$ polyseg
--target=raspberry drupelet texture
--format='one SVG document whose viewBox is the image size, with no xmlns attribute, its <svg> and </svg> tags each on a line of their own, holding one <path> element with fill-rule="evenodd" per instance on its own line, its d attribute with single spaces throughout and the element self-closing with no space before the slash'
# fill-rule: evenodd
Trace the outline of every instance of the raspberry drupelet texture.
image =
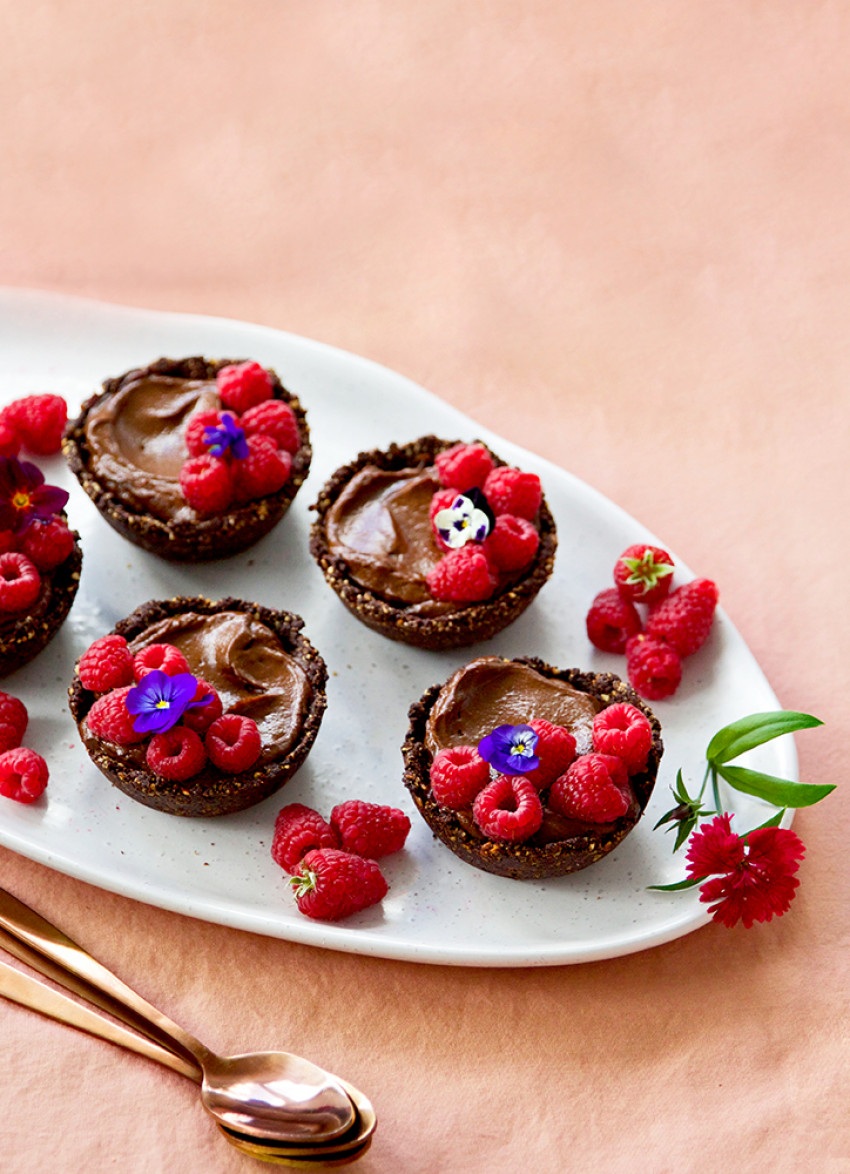
<svg viewBox="0 0 850 1174">
<path fill-rule="evenodd" d="M 150 671 L 159 670 L 170 676 L 189 672 L 188 663 L 183 653 L 173 645 L 165 643 L 158 643 L 149 645 L 138 652 L 133 659 L 133 668 L 136 681 L 141 681 Z"/>
<path fill-rule="evenodd" d="M 230 465 L 225 461 L 207 453 L 199 456 L 190 457 L 180 469 L 179 480 L 181 491 L 188 505 L 203 517 L 209 517 L 225 512 L 232 503 L 234 494 L 234 481 Z"/>
<path fill-rule="evenodd" d="M 473 488 L 482 488 L 493 467 L 493 460 L 488 450 L 482 444 L 469 444 L 459 443 L 437 454 L 434 461 L 440 481 L 444 488 L 450 488 L 460 493 Z"/>
<path fill-rule="evenodd" d="M 0 410 L 0 422 L 17 435 L 26 449 L 38 455 L 52 455 L 60 451 L 62 436 L 67 420 L 67 403 L 61 396 L 48 393 L 42 393 L 19 398 Z"/>
<path fill-rule="evenodd" d="M 47 786 L 49 775 L 48 767 L 43 757 L 34 751 L 21 747 L 6 750 L 0 756 L 0 794 L 7 797 L 26 804 L 31 803 L 38 799 Z"/>
<path fill-rule="evenodd" d="M 233 468 L 234 497 L 237 503 L 242 503 L 278 492 L 289 481 L 292 467 L 292 457 L 289 452 L 278 448 L 273 438 L 265 435 L 257 434 L 247 437 L 249 456 L 235 462 Z"/>
<path fill-rule="evenodd" d="M 638 694 L 648 700 L 661 700 L 674 694 L 680 684 L 682 676 L 681 658 L 672 646 L 662 640 L 641 633 L 628 640 L 626 647 L 626 662 L 629 681 Z"/>
<path fill-rule="evenodd" d="M 90 734 L 107 741 L 113 742 L 119 745 L 132 745 L 144 741 L 148 734 L 134 730 L 134 717 L 127 709 L 126 698 L 131 686 L 126 686 L 111 691 L 96 699 L 86 718 L 86 725 Z"/>
<path fill-rule="evenodd" d="M 540 764 L 533 770 L 525 773 L 523 777 L 534 785 L 538 791 L 548 787 L 557 777 L 563 773 L 574 759 L 576 750 L 576 739 L 566 728 L 552 724 L 544 719 L 533 719 L 528 723 L 538 736 L 535 752 Z"/>
<path fill-rule="evenodd" d="M 16 551 L 8 551 L 0 555 L 0 612 L 17 613 L 25 610 L 33 604 L 39 595 L 41 587 L 41 577 L 37 568 L 23 553 Z"/>
<path fill-rule="evenodd" d="M 372 859 L 377 859 L 400 850 L 404 845 L 411 826 L 409 818 L 400 810 L 389 806 L 374 804 L 359 800 L 349 800 L 334 807 L 329 821 L 338 834 L 342 849 Z"/>
<path fill-rule="evenodd" d="M 216 380 L 218 393 L 224 405 L 240 414 L 272 397 L 273 390 L 269 373 L 257 361 L 246 361 L 242 363 L 223 367 L 217 374 Z"/>
<path fill-rule="evenodd" d="M 602 590 L 596 595 L 586 616 L 586 628 L 588 637 L 594 646 L 605 652 L 622 654 L 625 650 L 628 639 L 640 632 L 642 628 L 640 616 L 632 603 L 622 598 L 615 587 Z"/>
<path fill-rule="evenodd" d="M 190 416 L 184 432 L 184 442 L 189 453 L 193 457 L 205 455 L 210 451 L 204 437 L 207 428 L 216 428 L 220 426 L 221 420 L 221 413 L 215 409 L 198 410 Z"/>
<path fill-rule="evenodd" d="M 8 693 L 0 692 L 0 752 L 17 748 L 21 743 L 25 734 L 28 722 L 28 715 L 25 705 L 19 699 Z"/>
<path fill-rule="evenodd" d="M 16 457 L 20 451 L 22 442 L 20 436 L 16 430 L 12 425 L 11 422 L 0 420 L 0 457 Z"/>
<path fill-rule="evenodd" d="M 448 552 L 425 577 L 431 596 L 438 601 L 461 602 L 474 602 L 489 599 L 496 587 L 498 581 L 481 547 L 472 542 Z"/>
<path fill-rule="evenodd" d="M 596 753 L 589 753 L 576 759 L 564 773 L 552 785 L 549 795 L 549 805 L 556 812 L 566 817 L 594 823 L 606 823 L 614 821 L 626 813 L 630 805 L 626 769 L 622 761 L 615 756 Z"/>
<path fill-rule="evenodd" d="M 634 774 L 643 770 L 646 766 L 652 742 L 652 729 L 648 718 L 632 704 L 624 702 L 612 705 L 601 711 L 594 717 L 592 731 L 594 748 L 599 752 L 619 757 L 624 763 L 629 774 Z"/>
<path fill-rule="evenodd" d="M 234 713 L 225 713 L 212 723 L 207 732 L 204 745 L 208 756 L 214 766 L 231 773 L 237 773 L 250 769 L 259 757 L 261 750 L 261 739 L 256 722 L 246 716 Z"/>
<path fill-rule="evenodd" d="M 312 918 L 322 920 L 339 920 L 376 904 L 385 896 L 388 890 L 387 882 L 374 861 L 335 848 L 323 848 L 309 851 L 304 857 L 301 872 L 290 881 L 293 886 L 299 911 Z"/>
<path fill-rule="evenodd" d="M 271 399 L 250 408 L 245 412 L 240 422 L 247 437 L 258 434 L 269 437 L 274 441 L 277 447 L 293 455 L 298 451 L 301 441 L 296 415 L 290 405 L 282 401 Z"/>
<path fill-rule="evenodd" d="M 303 859 L 307 852 L 320 848 L 340 848 L 338 832 L 315 810 L 303 804 L 293 803 L 282 808 L 276 819 L 271 851 L 272 857 L 281 868 L 293 875 L 298 874 Z"/>
<path fill-rule="evenodd" d="M 104 693 L 119 687 L 133 684 L 135 680 L 134 663 L 125 638 L 116 634 L 111 634 L 96 639 L 80 659 L 77 669 L 83 687 L 95 693 Z"/>
<path fill-rule="evenodd" d="M 666 641 L 682 658 L 691 655 L 699 649 L 708 637 L 711 630 L 718 598 L 718 591 L 714 582 L 705 578 L 694 580 L 679 587 L 665 600 L 650 612 L 646 628 L 648 635 Z"/>
<path fill-rule="evenodd" d="M 539 476 L 514 468 L 504 466 L 493 469 L 486 479 L 483 490 L 489 504 L 495 514 L 510 514 L 530 521 L 534 519 L 542 502 L 542 489 Z"/>
<path fill-rule="evenodd" d="M 650 606 L 657 604 L 669 594 L 675 567 L 671 556 L 661 548 L 646 544 L 636 544 L 627 548 L 616 562 L 613 573 L 616 586 L 622 599 L 636 603 L 644 603 Z"/>
<path fill-rule="evenodd" d="M 182 724 L 200 734 L 205 734 L 214 721 L 221 717 L 223 710 L 223 705 L 217 691 L 200 677 L 198 683 L 195 695 L 193 700 L 199 700 L 206 696 L 211 696 L 211 700 L 204 705 L 186 709 L 182 717 Z"/>
<path fill-rule="evenodd" d="M 536 555 L 540 540 L 538 531 L 532 523 L 524 518 L 509 514 L 501 514 L 496 519 L 493 529 L 483 544 L 484 551 L 491 564 L 500 570 L 507 572 L 518 571 L 529 565 Z"/>
<path fill-rule="evenodd" d="M 468 808 L 490 779 L 490 766 L 471 744 L 438 750 L 429 769 L 432 793 L 437 803 L 444 807 L 454 810 Z"/>
<path fill-rule="evenodd" d="M 149 742 L 146 752 L 146 763 L 155 774 L 172 781 L 185 781 L 199 772 L 206 763 L 206 755 L 200 735 L 187 727 L 178 725 L 168 730 L 154 735 Z"/>
<path fill-rule="evenodd" d="M 59 518 L 53 518 L 47 521 L 32 521 L 25 532 L 21 548 L 24 555 L 42 572 L 48 572 L 53 570 L 64 562 L 72 553 L 75 543 L 74 535 L 66 524 Z"/>
<path fill-rule="evenodd" d="M 473 804 L 473 819 L 484 835 L 491 839 L 513 842 L 523 842 L 540 829 L 543 819 L 543 810 L 540 798 L 533 784 L 522 776 L 499 775 L 480 792 Z"/>
</svg>

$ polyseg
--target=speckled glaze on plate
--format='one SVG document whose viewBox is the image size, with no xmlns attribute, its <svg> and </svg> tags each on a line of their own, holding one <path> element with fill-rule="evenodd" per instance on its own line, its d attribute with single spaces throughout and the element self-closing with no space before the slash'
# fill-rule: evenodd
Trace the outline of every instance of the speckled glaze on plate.
<svg viewBox="0 0 850 1174">
<path fill-rule="evenodd" d="M 472 869 L 446 851 L 417 816 L 405 850 L 382 863 L 391 890 L 381 905 L 334 926 L 312 922 L 297 913 L 287 883 L 269 853 L 279 795 L 232 816 L 184 821 L 143 807 L 108 787 L 83 750 L 64 700 L 75 660 L 91 641 L 144 601 L 176 595 L 238 596 L 298 613 L 328 666 L 328 709 L 309 759 L 285 788 L 286 802 L 301 801 L 328 813 L 334 804 L 352 795 L 414 811 L 403 784 L 402 748 L 409 705 L 468 658 L 469 652 L 429 652 L 388 641 L 357 622 L 339 605 L 308 552 L 311 502 L 331 473 L 355 453 L 426 433 L 483 439 L 506 460 L 540 474 L 558 527 L 559 549 L 553 576 L 527 613 L 475 653 L 540 657 L 552 663 L 620 673 L 623 660 L 594 651 L 585 637 L 584 614 L 620 552 L 633 542 L 661 540 L 575 477 L 486 430 L 396 373 L 345 352 L 270 329 L 222 320 L 133 310 L 21 290 L 0 291 L 0 334 L 4 352 L 0 402 L 38 390 L 65 394 L 72 412 L 98 387 L 105 372 L 124 370 L 153 354 L 249 354 L 278 371 L 284 383 L 309 404 L 313 461 L 308 482 L 276 529 L 248 552 L 219 564 L 172 565 L 126 542 L 108 527 L 58 456 L 41 463 L 47 479 L 70 490 L 68 514 L 81 534 L 85 557 L 78 599 L 47 652 L 3 682 L 30 708 L 28 744 L 46 751 L 52 774 L 45 797 L 28 807 L 0 799 L 0 843 L 43 864 L 115 892 L 188 915 L 277 937 L 334 949 L 427 963 L 485 966 L 535 966 L 574 963 L 626 954 L 681 937 L 708 922 L 695 890 L 671 895 L 646 891 L 649 884 L 674 882 L 685 876 L 681 854 L 672 856 L 672 836 L 652 826 L 671 804 L 668 790 L 680 766 L 690 780 L 699 780 L 705 745 L 718 727 L 744 714 L 781 707 L 755 660 L 722 609 L 708 643 L 690 660 L 685 681 L 673 699 L 652 706 L 662 723 L 665 752 L 654 793 L 639 827 L 605 859 L 580 873 L 545 881 L 512 881 Z M 787 736 L 750 753 L 747 765 L 783 777 L 796 778 L 794 740 Z M 744 830 L 764 821 L 772 809 L 733 792 L 728 799 Z M 677 559 L 683 579 L 691 572 Z"/>
</svg>

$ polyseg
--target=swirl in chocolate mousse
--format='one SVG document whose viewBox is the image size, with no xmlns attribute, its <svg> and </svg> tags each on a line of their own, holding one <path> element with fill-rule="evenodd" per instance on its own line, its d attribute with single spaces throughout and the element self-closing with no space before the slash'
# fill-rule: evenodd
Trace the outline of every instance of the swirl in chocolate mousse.
<svg viewBox="0 0 850 1174">
<path fill-rule="evenodd" d="M 199 410 L 221 409 L 215 381 L 204 381 L 140 372 L 137 377 L 128 376 L 118 389 L 93 406 L 86 419 L 85 434 L 90 453 L 90 467 L 103 487 L 117 494 L 134 508 L 167 521 L 192 520 L 196 515 L 183 498 L 179 483 L 180 468 L 188 456 L 184 440 L 185 427 L 191 414 Z"/>
</svg>

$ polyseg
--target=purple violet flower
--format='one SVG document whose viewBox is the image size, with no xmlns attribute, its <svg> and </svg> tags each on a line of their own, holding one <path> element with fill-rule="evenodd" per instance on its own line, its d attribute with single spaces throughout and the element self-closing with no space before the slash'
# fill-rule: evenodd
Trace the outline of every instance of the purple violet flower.
<svg viewBox="0 0 850 1174">
<path fill-rule="evenodd" d="M 482 543 L 491 532 L 495 521 L 493 512 L 483 492 L 477 488 L 472 488 L 463 493 L 457 495 L 452 502 L 451 506 L 436 513 L 433 524 L 438 535 L 449 548 L 456 549 L 471 541 Z"/>
<path fill-rule="evenodd" d="M 479 742 L 478 753 L 500 773 L 508 775 L 524 774 L 537 768 L 540 759 L 534 753 L 538 740 L 538 734 L 528 725 L 509 725 L 505 724 L 496 728 Z"/>
<path fill-rule="evenodd" d="M 163 732 L 175 726 L 187 709 L 208 704 L 213 700 L 211 692 L 198 700 L 194 700 L 199 680 L 190 673 L 181 673 L 170 676 L 158 669 L 148 673 L 139 684 L 129 690 L 126 697 L 126 706 L 129 713 L 136 716 L 132 726 L 137 732 L 154 734 Z"/>
<path fill-rule="evenodd" d="M 228 411 L 221 414 L 219 426 L 208 426 L 204 429 L 203 440 L 211 455 L 219 458 L 224 456 L 230 451 L 235 459 L 245 459 L 249 454 L 249 449 L 244 431 L 236 422 L 235 416 Z"/>
<path fill-rule="evenodd" d="M 47 520 L 61 512 L 68 500 L 68 491 L 44 484 L 44 476 L 38 467 L 28 462 L 22 462 L 14 457 L 0 458 L 0 530 L 8 530 L 18 533 L 25 530 L 33 520 Z"/>
</svg>

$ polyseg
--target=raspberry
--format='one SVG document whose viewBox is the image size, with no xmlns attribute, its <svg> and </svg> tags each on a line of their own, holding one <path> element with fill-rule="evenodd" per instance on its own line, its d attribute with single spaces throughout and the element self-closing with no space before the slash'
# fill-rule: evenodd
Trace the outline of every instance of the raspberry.
<svg viewBox="0 0 850 1174">
<path fill-rule="evenodd" d="M 532 562 L 539 546 L 539 535 L 534 525 L 526 519 L 509 514 L 500 514 L 496 519 L 493 529 L 483 544 L 484 551 L 491 565 L 505 572 L 522 570 Z"/>
<path fill-rule="evenodd" d="M 0 553 L 5 553 L 17 549 L 17 537 L 13 530 L 0 530 Z"/>
<path fill-rule="evenodd" d="M 302 871 L 291 880 L 299 910 L 311 918 L 322 920 L 339 920 L 378 903 L 388 892 L 387 884 L 376 862 L 335 848 L 321 848 L 307 852 L 302 862 Z"/>
<path fill-rule="evenodd" d="M 463 492 L 473 487 L 482 488 L 493 467 L 493 459 L 488 450 L 481 444 L 469 444 L 459 443 L 435 456 L 435 464 L 442 486 L 459 492 Z"/>
<path fill-rule="evenodd" d="M 51 455 L 59 452 L 62 436 L 67 419 L 67 405 L 65 400 L 57 395 L 45 393 L 27 396 L 16 400 L 0 411 L 0 422 L 17 433 L 26 448 L 39 455 Z"/>
<path fill-rule="evenodd" d="M 301 440 L 296 415 L 289 404 L 280 400 L 268 400 L 247 410 L 241 420 L 241 424 L 247 436 L 258 434 L 264 435 L 273 439 L 277 447 L 295 455 L 301 444 Z"/>
<path fill-rule="evenodd" d="M 0 794 L 23 803 L 32 803 L 43 793 L 47 785 L 49 774 L 47 765 L 43 757 L 32 750 L 20 747 L 5 751 L 0 756 Z"/>
<path fill-rule="evenodd" d="M 638 634 L 630 639 L 626 644 L 627 672 L 629 681 L 638 694 L 649 700 L 661 700 L 675 693 L 681 680 L 682 672 L 681 660 L 677 652 L 665 642 L 643 634 Z"/>
<path fill-rule="evenodd" d="M 497 580 L 481 547 L 468 542 L 465 546 L 450 551 L 427 573 L 426 580 L 430 595 L 436 600 L 456 602 L 473 602 L 489 598 L 496 588 Z"/>
<path fill-rule="evenodd" d="M 590 753 L 580 756 L 552 785 L 549 795 L 549 806 L 556 812 L 568 818 L 594 823 L 606 823 L 614 821 L 626 813 L 631 803 L 631 797 L 627 795 L 628 785 L 625 765 L 618 757 L 597 753 Z"/>
<path fill-rule="evenodd" d="M 249 456 L 234 463 L 234 488 L 237 501 L 242 503 L 278 492 L 290 479 L 292 464 L 292 458 L 289 452 L 277 448 L 273 439 L 267 436 L 256 434 L 247 438 Z"/>
<path fill-rule="evenodd" d="M 710 633 L 718 598 L 717 586 L 709 579 L 696 579 L 679 587 L 650 613 L 647 623 L 647 633 L 670 644 L 681 657 L 689 656 L 700 648 Z"/>
<path fill-rule="evenodd" d="M 268 372 L 256 361 L 247 361 L 239 364 L 227 366 L 218 371 L 216 378 L 218 393 L 224 405 L 241 414 L 272 397 L 272 383 Z"/>
<path fill-rule="evenodd" d="M 290 874 L 298 874 L 301 862 L 308 851 L 319 848 L 340 848 L 338 832 L 316 811 L 302 804 L 292 803 L 281 809 L 276 820 L 271 853 L 277 864 Z"/>
<path fill-rule="evenodd" d="M 217 692 L 204 679 L 198 678 L 196 692 L 193 700 L 199 700 L 203 697 L 212 694 L 212 700 L 206 704 L 185 710 L 182 719 L 182 724 L 200 734 L 205 734 L 213 722 L 222 715 L 223 707 L 221 700 Z"/>
<path fill-rule="evenodd" d="M 10 694 L 0 691 L 0 752 L 16 748 L 21 745 L 28 723 L 28 715 L 25 705 L 17 698 Z"/>
<path fill-rule="evenodd" d="M 81 657 L 77 669 L 83 687 L 97 693 L 104 693 L 121 686 L 133 684 L 135 680 L 134 663 L 128 648 L 126 639 L 122 636 L 114 634 L 98 638 Z"/>
<path fill-rule="evenodd" d="M 624 763 L 629 774 L 637 773 L 645 769 L 652 742 L 652 728 L 648 719 L 639 709 L 628 703 L 617 703 L 599 712 L 593 719 L 593 745 L 598 752 L 620 758 Z"/>
<path fill-rule="evenodd" d="M 437 532 L 434 522 L 436 516 L 441 510 L 450 508 L 458 494 L 458 490 L 446 488 L 436 491 L 433 495 L 430 503 L 429 512 L 433 539 L 438 548 L 444 552 L 450 549 Z"/>
<path fill-rule="evenodd" d="M 473 819 L 484 835 L 491 839 L 512 842 L 521 842 L 528 839 L 542 826 L 543 808 L 538 794 L 532 783 L 522 776 L 498 775 L 480 792 L 473 804 Z"/>
<path fill-rule="evenodd" d="M 488 783 L 490 776 L 490 767 L 473 746 L 463 745 L 440 750 L 434 757 L 430 770 L 430 778 L 433 797 L 441 806 L 455 810 L 459 810 L 470 807 L 477 795 Z"/>
<path fill-rule="evenodd" d="M 16 429 L 12 426 L 11 422 L 5 422 L 0 419 L 0 457 L 14 457 L 18 455 L 21 447 L 21 439 Z"/>
<path fill-rule="evenodd" d="M 121 745 L 130 745 L 144 741 L 148 735 L 133 728 L 134 716 L 129 713 L 126 704 L 126 696 L 132 686 L 126 686 L 107 693 L 95 700 L 86 718 L 86 723 L 89 733 L 95 737 Z"/>
<path fill-rule="evenodd" d="M 23 553 L 12 551 L 0 555 L 0 612 L 20 612 L 31 606 L 38 597 L 41 587 L 41 577 L 37 568 Z"/>
<path fill-rule="evenodd" d="M 198 773 L 203 767 L 206 761 L 206 756 L 200 736 L 194 731 L 184 726 L 175 726 L 168 730 L 155 734 L 151 739 L 146 752 L 146 763 L 155 774 L 172 781 L 184 781 Z"/>
<path fill-rule="evenodd" d="M 484 493 L 491 508 L 496 515 L 506 513 L 530 520 L 535 518 L 542 500 L 542 490 L 539 477 L 535 474 L 523 472 L 519 469 L 507 467 L 497 467 L 489 474 L 484 484 Z"/>
<path fill-rule="evenodd" d="M 225 713 L 214 721 L 207 732 L 205 740 L 206 751 L 213 764 L 220 769 L 233 773 L 247 770 L 255 763 L 261 752 L 261 740 L 256 721 L 246 716 L 234 713 Z"/>
<path fill-rule="evenodd" d="M 535 752 L 540 764 L 534 770 L 524 773 L 522 777 L 532 783 L 538 791 L 544 789 L 566 770 L 575 757 L 576 739 L 566 728 L 552 724 L 544 719 L 532 719 L 529 724 L 538 736 Z"/>
<path fill-rule="evenodd" d="M 221 413 L 213 408 L 194 412 L 188 419 L 184 435 L 184 442 L 187 450 L 192 457 L 208 455 L 208 447 L 204 440 L 204 433 L 208 427 L 219 427 L 221 419 Z"/>
<path fill-rule="evenodd" d="M 209 517 L 225 512 L 232 502 L 234 489 L 232 472 L 228 462 L 208 454 L 191 457 L 181 467 L 179 481 L 182 494 L 188 505 L 203 517 Z"/>
<path fill-rule="evenodd" d="M 389 806 L 374 804 L 358 800 L 349 800 L 334 807 L 330 817 L 330 824 L 338 833 L 342 849 L 360 856 L 375 859 L 399 851 L 404 845 L 411 826 L 409 818 L 400 810 Z"/>
<path fill-rule="evenodd" d="M 634 605 L 620 596 L 616 588 L 609 588 L 603 590 L 596 595 L 586 616 L 586 628 L 588 637 L 595 646 L 603 651 L 613 653 L 624 653 L 628 639 L 641 631 L 641 619 Z"/>
<path fill-rule="evenodd" d="M 26 530 L 21 547 L 22 551 L 40 571 L 52 571 L 69 557 L 74 548 L 75 542 L 74 535 L 65 523 L 59 518 L 53 518 L 47 521 L 33 521 Z"/>
<path fill-rule="evenodd" d="M 141 681 L 150 671 L 159 670 L 170 676 L 190 672 L 187 660 L 182 652 L 173 645 L 165 643 L 156 643 L 147 646 L 137 653 L 133 659 L 133 668 L 136 681 Z"/>
<path fill-rule="evenodd" d="M 638 543 L 627 548 L 616 562 L 613 573 L 616 586 L 622 599 L 646 604 L 653 606 L 668 595 L 674 570 L 673 561 L 668 553 L 659 547 Z"/>
</svg>

